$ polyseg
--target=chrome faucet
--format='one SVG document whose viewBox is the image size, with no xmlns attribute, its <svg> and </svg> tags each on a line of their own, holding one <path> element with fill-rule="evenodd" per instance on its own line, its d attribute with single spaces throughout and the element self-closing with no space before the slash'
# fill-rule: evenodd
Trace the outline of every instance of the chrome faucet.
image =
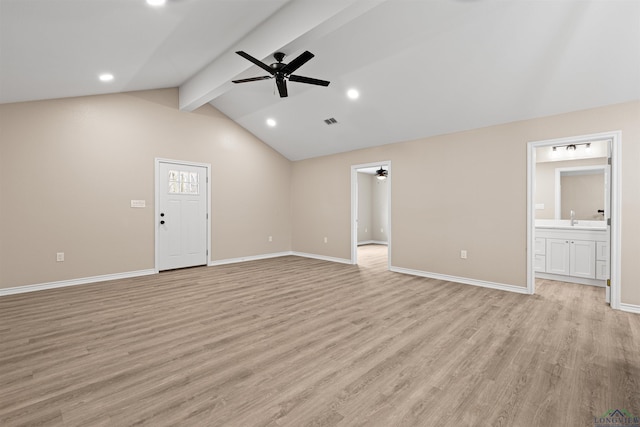
<svg viewBox="0 0 640 427">
<path fill-rule="evenodd" d="M 575 226 L 576 225 L 578 221 L 575 218 L 575 212 L 574 210 L 570 210 L 570 224 L 571 226 Z"/>
</svg>

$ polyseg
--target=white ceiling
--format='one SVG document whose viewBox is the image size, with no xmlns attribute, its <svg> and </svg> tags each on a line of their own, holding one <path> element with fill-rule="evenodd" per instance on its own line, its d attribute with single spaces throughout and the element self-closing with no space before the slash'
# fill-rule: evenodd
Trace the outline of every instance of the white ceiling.
<svg viewBox="0 0 640 427">
<path fill-rule="evenodd" d="M 189 112 L 208 102 L 292 161 L 390 143 L 640 99 L 640 1 L 636 0 L 271 0 L 169 0 L 163 8 L 151 8 L 142 0 L 0 0 L 0 103 L 172 87 L 180 87 L 180 108 Z M 234 53 L 240 49 L 270 64 L 273 51 L 286 52 L 285 63 L 307 49 L 317 55 L 294 74 L 332 81 L 328 88 L 289 82 L 289 98 L 279 99 L 272 80 L 233 85 L 230 80 L 265 75 L 264 71 Z M 107 84 L 97 81 L 98 73 L 112 71 L 116 80 Z M 344 95 L 348 88 L 357 88 L 362 95 L 355 102 Z M 267 117 L 279 122 L 273 129 L 265 125 Z M 323 119 L 335 117 L 339 124 L 327 126 Z"/>
</svg>

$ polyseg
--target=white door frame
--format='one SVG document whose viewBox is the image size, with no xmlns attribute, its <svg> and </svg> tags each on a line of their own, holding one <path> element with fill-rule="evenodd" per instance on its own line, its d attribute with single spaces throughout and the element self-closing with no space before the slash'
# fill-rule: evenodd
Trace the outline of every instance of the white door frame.
<svg viewBox="0 0 640 427">
<path fill-rule="evenodd" d="M 391 166 L 391 161 L 380 161 L 372 163 L 360 164 L 351 166 L 351 258 L 350 263 L 353 265 L 357 264 L 358 230 L 357 217 L 358 199 L 357 184 L 358 180 L 357 177 L 358 169 L 383 166 L 387 168 L 388 172 L 387 181 L 388 211 L 387 236 L 388 240 L 387 244 L 388 250 L 388 262 L 387 269 L 390 270 L 391 266 L 392 240 L 391 217 L 391 207 L 392 203 L 391 196 L 391 181 L 392 177 Z"/>
<path fill-rule="evenodd" d="M 527 281 L 527 289 L 529 294 L 535 294 L 534 248 L 535 218 L 535 186 L 536 148 L 541 147 L 574 144 L 607 139 L 611 140 L 611 184 L 610 213 L 611 223 L 610 232 L 611 252 L 610 259 L 611 297 L 610 304 L 613 309 L 620 309 L 621 297 L 620 289 L 621 267 L 621 160 L 621 131 L 610 131 L 601 133 L 556 139 L 528 142 L 527 149 Z"/>
<path fill-rule="evenodd" d="M 154 230 L 154 235 L 155 259 L 154 263 L 155 272 L 159 274 L 159 240 L 157 223 L 160 217 L 160 177 L 159 175 L 160 163 L 169 163 L 177 165 L 183 165 L 201 167 L 207 168 L 207 176 L 205 192 L 206 197 L 207 223 L 206 237 L 207 247 L 207 266 L 210 262 L 211 252 L 211 194 L 210 187 L 211 165 L 207 163 L 201 163 L 161 158 L 155 158 L 154 180 L 155 184 Z"/>
</svg>

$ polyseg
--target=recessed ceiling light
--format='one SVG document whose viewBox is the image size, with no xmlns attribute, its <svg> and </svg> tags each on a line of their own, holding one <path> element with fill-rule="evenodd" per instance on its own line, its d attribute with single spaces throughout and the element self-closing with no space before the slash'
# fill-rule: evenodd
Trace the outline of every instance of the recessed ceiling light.
<svg viewBox="0 0 640 427">
<path fill-rule="evenodd" d="M 162 6 L 164 6 L 166 2 L 166 0 L 146 0 L 146 3 L 151 6 L 157 7 Z"/>
<path fill-rule="evenodd" d="M 355 89 L 349 89 L 347 92 L 347 96 L 351 99 L 357 99 L 359 96 L 359 91 Z"/>
<path fill-rule="evenodd" d="M 110 73 L 104 73 L 99 75 L 99 80 L 103 82 L 109 82 L 113 80 L 114 80 L 114 75 Z"/>
<path fill-rule="evenodd" d="M 266 120 L 266 124 L 271 127 L 275 127 L 277 123 L 274 119 L 270 118 Z"/>
</svg>

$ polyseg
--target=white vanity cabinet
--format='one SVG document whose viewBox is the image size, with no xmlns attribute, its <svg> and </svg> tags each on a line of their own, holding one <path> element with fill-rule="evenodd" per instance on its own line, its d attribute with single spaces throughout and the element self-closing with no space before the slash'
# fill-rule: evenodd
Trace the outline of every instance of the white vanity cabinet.
<svg viewBox="0 0 640 427">
<path fill-rule="evenodd" d="M 609 255 L 606 230 L 565 229 L 561 228 L 536 228 L 536 238 L 535 269 L 537 277 L 595 285 L 604 286 L 608 277 L 608 263 Z"/>
</svg>

